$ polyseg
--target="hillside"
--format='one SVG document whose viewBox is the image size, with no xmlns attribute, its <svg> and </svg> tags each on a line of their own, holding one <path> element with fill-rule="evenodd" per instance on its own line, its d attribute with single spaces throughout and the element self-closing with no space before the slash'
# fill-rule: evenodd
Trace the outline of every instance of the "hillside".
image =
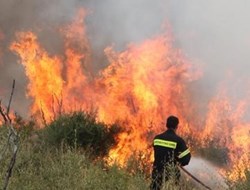
<svg viewBox="0 0 250 190">
<path fill-rule="evenodd" d="M 123 167 L 118 165 L 109 163 L 107 157 L 108 150 L 115 145 L 115 137 L 110 144 L 110 140 L 117 135 L 118 130 L 107 130 L 108 126 L 103 123 L 99 123 L 84 113 L 80 112 L 63 116 L 52 122 L 46 127 L 42 129 L 36 129 L 35 123 L 24 121 L 20 118 L 15 122 L 20 125 L 17 129 L 20 139 L 20 145 L 16 161 L 12 175 L 9 180 L 9 184 L 8 189 L 34 189 L 38 190 L 53 189 L 87 189 L 95 189 L 100 190 L 104 189 L 139 190 L 149 189 L 150 181 L 150 164 L 145 164 L 145 160 L 138 157 L 129 158 Z M 1 152 L 2 159 L 0 160 L 1 168 L 0 172 L 1 178 L 0 184 L 3 184 L 11 156 L 11 152 L 9 148 L 5 153 Z M 181 182 L 181 189 L 190 190 L 200 189 L 202 187 L 193 184 L 192 179 L 184 178 Z M 8 131 L 7 127 L 3 126 L 0 129 L 0 146 L 2 151 L 6 143 Z M 247 190 L 250 181 L 248 175 L 248 181 L 243 182 L 239 181 L 235 183 L 231 184 L 231 189 L 240 189 Z M 171 184 L 165 184 L 165 189 L 179 189 Z M 98 140 L 101 140 L 100 148 L 95 150 L 94 145 L 98 145 Z M 78 136 L 76 132 L 85 131 L 84 136 Z M 84 144 L 82 139 L 89 139 Z M 65 122 L 69 125 L 63 128 Z M 70 133 L 73 127 L 75 133 Z M 92 133 L 95 128 L 94 136 L 91 136 Z M 82 126 L 78 123 L 82 121 Z M 105 139 L 105 135 L 110 137 Z M 84 125 L 87 123 L 91 125 Z M 207 176 L 212 178 L 214 176 Z M 120 127 L 116 126 L 117 129 Z M 75 125 L 77 123 L 80 125 Z"/>
</svg>

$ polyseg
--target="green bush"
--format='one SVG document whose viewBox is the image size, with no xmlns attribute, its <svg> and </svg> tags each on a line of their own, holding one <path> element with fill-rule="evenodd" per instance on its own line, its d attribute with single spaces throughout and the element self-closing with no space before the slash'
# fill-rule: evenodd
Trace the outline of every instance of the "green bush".
<svg viewBox="0 0 250 190">
<path fill-rule="evenodd" d="M 107 125 L 101 122 L 98 122 L 93 114 L 86 113 L 82 112 L 76 112 L 72 113 L 59 116 L 55 121 L 53 121 L 46 127 L 41 131 L 43 140 L 45 141 L 46 146 L 54 146 L 58 148 L 63 144 L 70 147 L 79 148 L 83 148 L 89 150 L 93 156 L 105 156 L 114 145 L 116 145 L 116 137 L 120 130 L 119 126 L 116 124 L 111 125 Z"/>
</svg>

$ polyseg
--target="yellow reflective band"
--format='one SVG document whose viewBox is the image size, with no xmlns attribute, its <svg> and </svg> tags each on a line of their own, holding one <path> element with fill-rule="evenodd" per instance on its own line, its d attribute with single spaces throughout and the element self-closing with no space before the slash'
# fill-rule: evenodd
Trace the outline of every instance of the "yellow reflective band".
<svg viewBox="0 0 250 190">
<path fill-rule="evenodd" d="M 189 151 L 191 150 L 187 149 L 185 151 L 181 153 L 178 157 L 179 159 L 184 157 L 185 156 L 191 152 Z"/>
<path fill-rule="evenodd" d="M 154 146 L 159 146 L 175 149 L 177 145 L 177 143 L 176 142 L 163 140 L 159 139 L 155 139 L 154 142 Z"/>
</svg>

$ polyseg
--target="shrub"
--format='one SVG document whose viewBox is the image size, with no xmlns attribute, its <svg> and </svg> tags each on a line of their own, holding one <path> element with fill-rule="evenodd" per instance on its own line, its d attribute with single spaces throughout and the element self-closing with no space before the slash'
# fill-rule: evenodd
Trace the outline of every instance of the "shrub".
<svg viewBox="0 0 250 190">
<path fill-rule="evenodd" d="M 95 156 L 105 156 L 114 145 L 116 145 L 116 137 L 120 130 L 117 124 L 107 125 L 101 122 L 98 122 L 93 114 L 86 113 L 82 112 L 73 112 L 73 113 L 62 115 L 58 117 L 55 121 L 53 121 L 46 127 L 42 131 L 42 137 L 44 140 L 46 145 L 52 146 L 59 147 L 63 144 L 70 147 L 87 149 Z"/>
</svg>

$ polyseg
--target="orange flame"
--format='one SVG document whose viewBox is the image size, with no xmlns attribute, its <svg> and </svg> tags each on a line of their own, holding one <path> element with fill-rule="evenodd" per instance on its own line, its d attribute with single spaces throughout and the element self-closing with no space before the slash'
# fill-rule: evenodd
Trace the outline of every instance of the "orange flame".
<svg viewBox="0 0 250 190">
<path fill-rule="evenodd" d="M 202 134 L 203 138 L 216 139 L 218 146 L 225 147 L 228 149 L 229 159 L 232 169 L 229 175 L 230 179 L 235 180 L 239 178 L 244 178 L 246 177 L 244 172 L 247 170 L 250 170 L 250 157 L 249 153 L 250 143 L 250 123 L 244 122 L 244 117 L 247 112 L 247 109 L 250 108 L 248 95 L 245 99 L 236 100 L 230 97 L 227 93 L 226 84 L 222 83 L 220 87 L 220 91 L 214 99 L 210 101 L 208 114 L 206 120 L 206 124 L 204 130 Z"/>
<path fill-rule="evenodd" d="M 204 146 L 207 144 L 202 139 L 218 139 L 218 144 L 228 147 L 231 162 L 234 168 L 241 167 L 242 172 L 249 167 L 249 157 L 248 152 L 250 144 L 249 131 L 250 124 L 241 122 L 244 115 L 249 106 L 246 99 L 233 104 L 225 89 L 221 87 L 218 95 L 211 100 L 208 107 L 208 112 L 204 120 L 205 126 L 199 126 L 197 130 L 191 130 L 202 122 L 194 115 L 195 105 L 191 97 L 189 86 L 194 80 L 198 80 L 202 73 L 192 64 L 188 61 L 180 50 L 173 47 L 171 38 L 166 34 L 162 34 L 138 44 L 131 44 L 122 52 L 115 52 L 112 47 L 106 47 L 105 52 L 110 65 L 101 71 L 98 76 L 94 77 L 91 67 L 90 52 L 90 47 L 85 28 L 84 21 L 86 14 L 84 10 L 80 10 L 78 15 L 72 24 L 62 28 L 60 31 L 64 40 L 64 55 L 58 56 L 49 55 L 40 45 L 36 36 L 33 32 L 18 33 L 16 42 L 12 43 L 11 50 L 18 54 L 25 69 L 29 82 L 27 95 L 33 99 L 31 113 L 37 115 L 42 111 L 45 120 L 50 121 L 60 112 L 67 112 L 78 109 L 88 109 L 92 106 L 98 110 L 98 119 L 107 123 L 119 121 L 123 123 L 124 132 L 118 136 L 119 143 L 109 154 L 111 159 L 117 161 L 121 164 L 125 163 L 127 159 L 137 151 L 142 152 L 150 151 L 153 135 L 164 130 L 165 117 L 171 114 L 177 115 L 181 120 L 180 134 L 190 136 Z M 231 174 L 235 176 L 234 169 Z M 248 160 L 246 165 L 243 160 Z"/>
<path fill-rule="evenodd" d="M 37 41 L 37 37 L 31 32 L 25 33 L 18 33 L 17 36 L 19 42 L 16 42 L 11 45 L 11 50 L 16 51 L 22 59 L 21 63 L 24 65 L 27 77 L 29 78 L 28 92 L 28 96 L 32 97 L 34 102 L 33 101 L 31 113 L 36 114 L 42 110 L 45 115 L 45 119 L 50 120 L 53 115 L 53 108 L 51 107 L 52 103 L 53 97 L 61 97 L 63 86 L 64 81 L 60 78 L 62 67 L 60 59 L 57 57 L 51 57 L 42 49 Z"/>
<path fill-rule="evenodd" d="M 182 116 L 181 109 L 188 114 L 188 110 L 184 106 L 189 104 L 184 98 L 187 91 L 187 84 L 194 79 L 196 75 L 189 73 L 189 68 L 191 67 L 178 50 L 173 49 L 167 35 L 162 35 L 146 41 L 138 45 L 130 45 L 127 50 L 119 54 L 115 53 L 110 47 L 105 50 L 110 62 L 110 66 L 102 72 L 102 78 L 98 79 L 98 83 L 105 87 L 105 91 L 102 92 L 103 96 L 99 97 L 99 115 L 100 119 L 110 123 L 116 120 L 125 120 L 129 123 L 125 124 L 127 130 L 127 134 L 121 134 L 119 143 L 117 148 L 111 151 L 111 156 L 115 157 L 119 155 L 119 159 L 122 163 L 135 151 L 139 151 L 146 152 L 151 146 L 152 134 L 150 137 L 150 131 L 158 131 L 162 130 L 162 121 L 164 121 L 166 115 L 173 114 Z M 180 101 L 174 101 L 177 96 Z"/>
<path fill-rule="evenodd" d="M 65 111 L 67 112 L 78 107 L 73 107 L 80 103 L 84 103 L 83 99 L 84 89 L 86 81 L 86 78 L 83 72 L 84 65 L 82 63 L 87 59 L 85 53 L 89 49 L 85 35 L 85 29 L 79 26 L 84 26 L 83 21 L 85 14 L 82 9 L 79 13 L 79 17 L 70 25 L 62 29 L 62 31 L 65 37 L 65 55 L 66 59 L 64 61 L 57 56 L 51 56 L 42 48 L 37 40 L 37 36 L 31 32 L 22 32 L 17 34 L 18 42 L 14 42 L 9 49 L 18 53 L 22 60 L 21 62 L 24 66 L 26 70 L 26 74 L 29 79 L 28 96 L 34 99 L 31 112 L 32 114 L 36 115 L 42 112 L 43 117 L 44 120 L 49 121 L 56 117 L 56 114 Z M 64 69 L 66 73 L 63 72 Z"/>
</svg>

